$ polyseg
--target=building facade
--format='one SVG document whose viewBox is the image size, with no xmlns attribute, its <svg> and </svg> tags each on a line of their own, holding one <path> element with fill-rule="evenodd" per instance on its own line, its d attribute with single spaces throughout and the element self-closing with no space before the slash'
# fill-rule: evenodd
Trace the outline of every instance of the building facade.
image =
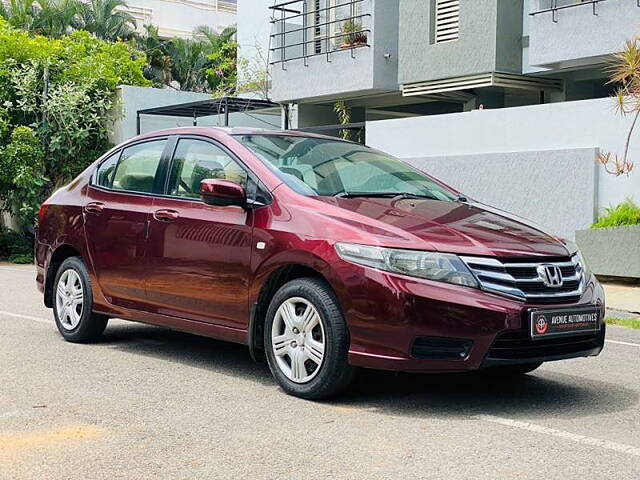
<svg viewBox="0 0 640 480">
<path fill-rule="evenodd" d="M 312 0 L 272 2 L 242 0 L 260 11 L 270 32 L 261 39 L 268 49 L 271 81 L 270 99 L 286 106 L 288 127 L 333 134 L 338 132 L 335 102 L 344 101 L 351 111 L 350 128 L 358 132 L 358 138 L 436 174 L 473 197 L 534 220 L 554 232 L 573 238 L 576 229 L 588 227 L 602 209 L 631 197 L 640 202 L 640 173 L 616 178 L 605 173 L 595 160 L 601 151 L 621 152 L 630 120 L 616 116 L 607 77 L 607 62 L 631 39 L 640 33 L 640 3 L 636 0 Z M 640 154 L 640 141 L 630 147 L 631 158 Z M 239 30 L 242 35 L 244 18 L 239 18 Z"/>
<path fill-rule="evenodd" d="M 142 31 L 145 25 L 151 24 L 158 27 L 160 36 L 165 37 L 179 37 L 186 38 L 190 37 L 195 29 L 201 25 L 205 25 L 218 32 L 236 23 L 236 0 L 128 0 L 126 10 L 136 19 L 138 31 Z"/>
</svg>

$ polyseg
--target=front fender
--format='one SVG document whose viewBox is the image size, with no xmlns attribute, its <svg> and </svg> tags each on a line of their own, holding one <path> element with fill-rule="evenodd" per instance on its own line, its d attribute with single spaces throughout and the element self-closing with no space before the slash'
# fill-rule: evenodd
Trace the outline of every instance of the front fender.
<svg viewBox="0 0 640 480">
<path fill-rule="evenodd" d="M 260 293 L 269 279 L 275 272 L 284 267 L 303 267 L 315 271 L 327 281 L 340 298 L 345 289 L 344 285 L 338 273 L 333 267 L 336 261 L 340 261 L 333 247 L 325 241 L 313 240 L 305 240 L 306 245 L 304 249 L 294 247 L 280 250 L 262 255 L 256 255 L 255 262 L 252 262 L 252 281 L 249 292 L 249 299 L 250 305 L 254 305 L 259 299 Z"/>
</svg>

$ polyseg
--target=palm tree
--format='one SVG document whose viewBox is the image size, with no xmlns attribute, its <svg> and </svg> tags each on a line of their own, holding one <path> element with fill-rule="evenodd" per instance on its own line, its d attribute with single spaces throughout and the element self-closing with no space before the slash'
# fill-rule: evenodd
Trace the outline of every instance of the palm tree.
<svg viewBox="0 0 640 480">
<path fill-rule="evenodd" d="M 603 165 L 606 172 L 616 176 L 629 175 L 634 168 L 634 163 L 629 157 L 629 151 L 634 132 L 640 121 L 640 36 L 626 42 L 624 49 L 615 55 L 609 69 L 610 79 L 609 83 L 617 86 L 615 97 L 617 110 L 623 116 L 632 116 L 631 124 L 627 131 L 626 140 L 622 156 L 609 152 L 600 152 L 598 159 Z"/>
<path fill-rule="evenodd" d="M 201 25 L 196 28 L 194 32 L 194 36 L 200 36 L 205 38 L 210 45 L 212 50 L 219 48 L 222 45 L 232 40 L 235 36 L 237 32 L 237 28 L 233 26 L 226 27 L 223 31 L 219 33 L 215 32 L 212 28 L 206 25 Z"/>
<path fill-rule="evenodd" d="M 194 32 L 193 38 L 189 39 L 175 38 L 166 42 L 166 50 L 171 59 L 171 66 L 172 78 L 180 84 L 180 90 L 204 92 L 214 90 L 219 82 L 215 81 L 219 75 L 213 73 L 217 64 L 215 58 L 228 56 L 226 50 L 236 33 L 235 27 L 226 28 L 223 32 L 217 33 L 207 26 L 200 26 Z"/>
<path fill-rule="evenodd" d="M 206 69 L 207 81 L 209 85 L 209 90 L 213 91 L 217 95 L 227 95 L 235 92 L 237 81 L 237 45 L 235 38 L 238 29 L 234 26 L 225 28 L 220 34 L 205 26 L 201 26 L 196 29 L 195 33 L 205 38 L 208 61 L 208 68 Z"/>
<path fill-rule="evenodd" d="M 31 31 L 34 20 L 38 14 L 38 10 L 35 4 L 35 0 L 8 0 L 8 2 L 0 1 L 0 16 L 7 20 L 11 26 L 29 31 Z"/>
<path fill-rule="evenodd" d="M 34 33 L 52 37 L 59 37 L 69 33 L 78 26 L 78 16 L 84 5 L 78 0 L 10 0 L 6 3 L 0 1 L 0 15 L 8 21 L 12 26 Z"/>
<path fill-rule="evenodd" d="M 158 31 L 158 27 L 151 25 L 144 25 L 145 34 L 135 36 L 135 47 L 146 54 L 148 65 L 145 69 L 145 77 L 153 82 L 154 87 L 159 87 L 170 84 L 172 80 L 172 59 L 168 52 L 168 41 L 161 38 Z"/>
<path fill-rule="evenodd" d="M 168 42 L 167 49 L 172 61 L 172 76 L 180 85 L 180 90 L 204 92 L 208 90 L 208 85 L 206 72 L 209 62 L 208 56 L 209 52 L 207 43 L 202 41 L 178 38 L 175 38 Z"/>
<path fill-rule="evenodd" d="M 114 41 L 118 39 L 129 39 L 134 36 L 136 25 L 136 21 L 132 15 L 122 9 L 127 7 L 126 1 L 120 0 L 92 0 L 83 7 L 79 16 L 80 20 L 79 24 L 79 28 L 91 32 L 98 38 L 105 40 Z"/>
<path fill-rule="evenodd" d="M 85 6 L 78 0 L 37 0 L 37 15 L 34 20 L 31 30 L 36 33 L 52 37 L 59 37 L 69 33 L 79 26 L 79 16 Z"/>
</svg>

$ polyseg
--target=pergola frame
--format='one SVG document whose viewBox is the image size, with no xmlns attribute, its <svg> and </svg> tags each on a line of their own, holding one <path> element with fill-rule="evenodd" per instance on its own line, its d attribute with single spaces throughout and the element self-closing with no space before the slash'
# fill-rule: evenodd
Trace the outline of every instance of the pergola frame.
<svg viewBox="0 0 640 480">
<path fill-rule="evenodd" d="M 221 97 L 172 105 L 143 109 L 136 111 L 136 129 L 138 136 L 141 132 L 141 115 L 169 116 L 187 118 L 193 118 L 193 126 L 197 126 L 197 119 L 201 117 L 213 116 L 217 115 L 224 114 L 224 126 L 229 126 L 229 114 L 268 109 L 280 108 L 280 105 L 267 100 L 235 97 Z"/>
</svg>

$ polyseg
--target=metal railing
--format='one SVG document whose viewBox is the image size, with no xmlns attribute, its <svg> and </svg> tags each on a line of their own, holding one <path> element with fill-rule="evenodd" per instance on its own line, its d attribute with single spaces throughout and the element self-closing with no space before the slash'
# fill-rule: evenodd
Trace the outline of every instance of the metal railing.
<svg viewBox="0 0 640 480">
<path fill-rule="evenodd" d="M 356 49 L 370 46 L 369 41 L 371 30 L 367 24 L 371 16 L 371 12 L 362 12 L 362 5 L 366 0 L 290 0 L 270 7 L 274 14 L 271 22 L 273 32 L 270 36 L 270 65 L 281 64 L 284 70 L 286 61 L 304 59 L 304 65 L 308 66 L 307 59 L 314 56 L 325 55 L 329 63 L 332 53 L 349 50 L 354 58 Z"/>
<path fill-rule="evenodd" d="M 548 0 L 549 7 L 538 10 L 529 14 L 530 16 L 534 16 L 547 13 L 552 13 L 552 22 L 558 23 L 557 11 L 578 7 L 588 6 L 590 5 L 592 9 L 593 15 L 598 16 L 598 4 L 607 0 L 571 0 L 567 3 L 557 0 Z M 640 7 L 640 0 L 635 0 L 638 7 Z"/>
</svg>

